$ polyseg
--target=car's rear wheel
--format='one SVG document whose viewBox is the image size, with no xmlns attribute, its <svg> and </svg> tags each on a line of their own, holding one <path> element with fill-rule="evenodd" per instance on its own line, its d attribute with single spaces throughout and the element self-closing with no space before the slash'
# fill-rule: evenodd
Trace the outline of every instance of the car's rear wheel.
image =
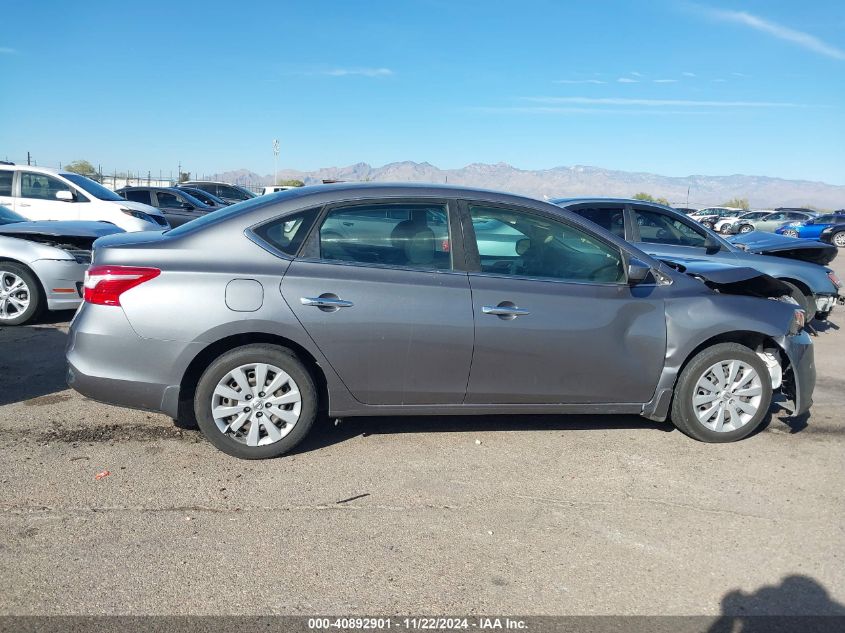
<svg viewBox="0 0 845 633">
<path fill-rule="evenodd" d="M 291 450 L 307 435 L 313 424 L 317 410 L 317 392 L 312 378 L 305 366 L 288 350 L 274 345 L 254 344 L 237 348 L 223 354 L 208 367 L 200 379 L 195 393 L 194 406 L 197 422 L 204 435 L 220 450 L 241 459 L 261 459 L 279 456 Z"/>
<path fill-rule="evenodd" d="M 845 248 L 845 231 L 839 231 L 832 236 L 831 240 L 834 245 L 841 248 Z"/>
<path fill-rule="evenodd" d="M 27 268 L 16 263 L 0 261 L 0 325 L 20 325 L 33 321 L 43 309 L 44 299 L 40 284 L 34 274 Z"/>
<path fill-rule="evenodd" d="M 672 404 L 671 417 L 673 424 L 684 433 L 700 441 L 718 443 L 737 441 L 749 435 L 760 425 L 768 411 L 772 397 L 771 379 L 767 367 L 757 354 L 745 346 L 734 343 L 721 343 L 701 351 L 687 364 L 678 380 Z"/>
<path fill-rule="evenodd" d="M 793 229 L 787 229 L 783 231 L 783 235 L 789 237 L 796 238 L 800 235 L 798 235 L 798 231 Z"/>
<path fill-rule="evenodd" d="M 738 232 L 742 234 L 752 232 L 754 229 L 754 227 L 748 224 L 740 226 Z"/>
</svg>

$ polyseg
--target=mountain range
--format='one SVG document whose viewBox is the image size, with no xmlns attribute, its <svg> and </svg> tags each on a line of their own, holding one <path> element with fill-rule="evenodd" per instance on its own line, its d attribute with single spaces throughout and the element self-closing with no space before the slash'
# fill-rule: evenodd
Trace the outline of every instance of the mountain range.
<svg viewBox="0 0 845 633">
<path fill-rule="evenodd" d="M 620 171 L 580 165 L 559 167 L 542 170 L 523 170 L 504 163 L 490 164 L 474 163 L 458 169 L 441 169 L 426 162 L 401 161 L 375 167 L 363 162 L 344 167 L 328 167 L 313 171 L 283 169 L 278 172 L 278 180 L 297 179 L 309 184 L 318 184 L 325 180 L 395 182 L 420 182 L 443 183 L 507 191 L 539 198 L 590 196 L 630 197 L 641 191 L 667 199 L 675 206 L 705 207 L 722 204 L 731 198 L 746 198 L 753 208 L 772 208 L 782 206 L 812 206 L 824 209 L 837 209 L 845 207 L 845 186 L 810 181 L 746 175 L 669 177 L 649 173 Z M 252 186 L 273 184 L 273 175 L 262 176 L 252 171 L 242 169 L 215 174 L 216 179 Z"/>
</svg>

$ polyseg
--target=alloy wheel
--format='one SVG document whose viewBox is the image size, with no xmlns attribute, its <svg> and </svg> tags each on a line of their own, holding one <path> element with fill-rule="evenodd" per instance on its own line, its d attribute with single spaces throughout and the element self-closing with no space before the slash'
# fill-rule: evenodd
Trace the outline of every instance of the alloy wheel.
<svg viewBox="0 0 845 633">
<path fill-rule="evenodd" d="M 790 237 L 796 238 L 798 237 L 798 233 L 796 230 L 792 229 L 788 229 L 783 232 L 783 235 Z"/>
<path fill-rule="evenodd" d="M 709 367 L 701 376 L 695 386 L 692 404 L 698 421 L 707 428 L 716 432 L 732 432 L 744 426 L 753 419 L 759 409 L 762 397 L 762 381 L 756 370 L 748 364 L 739 360 L 723 360 Z"/>
<path fill-rule="evenodd" d="M 212 395 L 211 410 L 214 421 L 219 431 L 237 441 L 252 447 L 269 445 L 279 441 L 291 432 L 299 419 L 302 407 L 302 397 L 297 385 L 290 375 L 274 365 L 263 363 L 250 363 L 238 367 L 228 372 L 218 383 Z"/>
<path fill-rule="evenodd" d="M 747 233 L 753 231 L 754 229 L 752 226 L 748 225 L 743 225 L 739 230 L 740 233 Z"/>
<path fill-rule="evenodd" d="M 0 320 L 10 320 L 21 316 L 29 308 L 31 299 L 31 292 L 25 281 L 18 275 L 9 271 L 0 270 Z"/>
<path fill-rule="evenodd" d="M 841 247 L 845 247 L 845 231 L 841 231 L 836 233 L 833 241 L 836 246 Z"/>
</svg>

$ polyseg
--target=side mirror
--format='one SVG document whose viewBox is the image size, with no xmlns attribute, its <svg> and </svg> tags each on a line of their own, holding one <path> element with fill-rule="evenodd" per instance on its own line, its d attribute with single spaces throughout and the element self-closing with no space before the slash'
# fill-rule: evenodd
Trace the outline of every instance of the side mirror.
<svg viewBox="0 0 845 633">
<path fill-rule="evenodd" d="M 180 205 L 182 209 L 187 210 L 193 210 L 194 206 L 187 202 L 184 202 Z"/>
<path fill-rule="evenodd" d="M 651 267 L 636 258 L 630 258 L 627 267 L 627 277 L 629 284 L 633 285 L 643 281 L 651 274 Z"/>
<path fill-rule="evenodd" d="M 71 191 L 67 190 L 60 190 L 55 193 L 56 199 L 67 202 L 74 202 L 74 197 Z"/>
<path fill-rule="evenodd" d="M 721 244 L 711 235 L 707 235 L 704 243 L 705 251 L 709 255 L 717 253 L 722 250 Z"/>
</svg>

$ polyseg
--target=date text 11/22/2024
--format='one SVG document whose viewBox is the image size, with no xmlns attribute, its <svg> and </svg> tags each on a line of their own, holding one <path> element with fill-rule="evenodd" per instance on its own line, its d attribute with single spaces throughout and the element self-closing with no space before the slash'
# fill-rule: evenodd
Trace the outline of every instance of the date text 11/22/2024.
<svg viewBox="0 0 845 633">
<path fill-rule="evenodd" d="M 412 631 L 417 630 L 522 630 L 528 627 L 524 620 L 505 617 L 450 618 L 446 617 L 414 617 L 396 618 L 370 617 L 351 617 L 349 618 L 309 618 L 307 624 L 308 629 L 315 630 L 384 630 L 395 629 Z"/>
</svg>

